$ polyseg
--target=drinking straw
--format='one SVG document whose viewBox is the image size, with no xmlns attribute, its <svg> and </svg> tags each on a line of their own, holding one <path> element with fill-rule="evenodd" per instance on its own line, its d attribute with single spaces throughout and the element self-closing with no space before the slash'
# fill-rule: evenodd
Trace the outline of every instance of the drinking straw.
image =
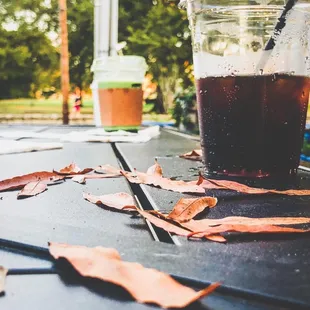
<svg viewBox="0 0 310 310">
<path fill-rule="evenodd" d="M 276 37 L 280 35 L 282 31 L 286 24 L 286 19 L 289 12 L 295 5 L 298 1 L 299 0 L 288 0 L 282 12 L 281 16 L 280 16 L 273 32 L 273 34 L 267 43 L 264 49 L 264 51 L 272 51 L 276 44 Z M 260 60 L 258 65 L 257 67 L 257 71 L 259 71 L 263 70 L 266 64 L 271 53 L 271 52 L 267 53 L 264 53 Z"/>
</svg>

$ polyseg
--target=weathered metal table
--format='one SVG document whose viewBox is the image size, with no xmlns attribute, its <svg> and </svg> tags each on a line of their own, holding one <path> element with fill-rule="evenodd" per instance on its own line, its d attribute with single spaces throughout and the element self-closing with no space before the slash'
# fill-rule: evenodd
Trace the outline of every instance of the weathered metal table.
<svg viewBox="0 0 310 310">
<path fill-rule="evenodd" d="M 219 244 L 206 241 L 189 241 L 185 238 L 173 236 L 157 228 L 151 233 L 148 226 L 142 218 L 132 218 L 125 214 L 101 209 L 85 201 L 82 197 L 82 191 L 97 194 L 106 194 L 120 192 L 134 193 L 144 209 L 170 210 L 179 197 L 192 196 L 170 192 L 153 187 L 128 184 L 124 178 L 89 180 L 85 186 L 72 182 L 50 187 L 44 194 L 25 200 L 16 200 L 16 192 L 0 193 L 0 263 L 9 269 L 5 296 L 0 298 L 0 309 L 150 309 L 156 306 L 138 304 L 132 300 L 128 294 L 112 285 L 86 280 L 72 274 L 58 275 L 47 253 L 47 243 L 51 241 L 90 246 L 115 247 L 125 260 L 135 261 L 171 274 L 181 282 L 194 288 L 203 288 L 211 282 L 221 281 L 223 285 L 212 295 L 193 305 L 188 309 L 273 309 L 310 308 L 310 234 L 296 235 L 256 235 L 230 236 L 228 244 Z M 109 164 L 131 170 L 135 168 L 144 172 L 157 157 L 164 170 L 165 176 L 189 180 L 196 179 L 201 164 L 176 157 L 199 146 L 198 142 L 174 132 L 163 130 L 160 137 L 143 144 L 114 144 L 66 143 L 62 150 L 0 156 L 0 179 L 37 171 L 63 167 L 73 161 L 82 167 L 92 167 L 102 164 Z M 218 206 L 208 212 L 208 217 L 243 216 L 259 217 L 280 216 L 310 216 L 310 197 L 257 196 L 253 197 L 229 192 L 213 191 L 207 193 L 219 197 Z M 30 130 L 50 132 L 70 132 L 73 127 L 11 126 L 0 126 L 0 130 Z M 301 171 L 297 179 L 301 188 L 310 188 L 310 173 Z M 86 130 L 80 127 L 73 130 Z"/>
</svg>

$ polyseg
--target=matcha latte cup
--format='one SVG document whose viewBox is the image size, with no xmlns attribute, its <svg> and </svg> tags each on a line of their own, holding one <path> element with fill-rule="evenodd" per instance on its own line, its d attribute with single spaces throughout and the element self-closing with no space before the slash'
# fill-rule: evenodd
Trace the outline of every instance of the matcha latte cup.
<svg viewBox="0 0 310 310">
<path fill-rule="evenodd" d="M 100 58 L 95 60 L 91 69 L 94 73 L 94 80 L 91 87 L 94 101 L 94 112 L 95 124 L 108 130 L 120 130 L 118 129 L 130 130 L 139 129 L 142 119 L 142 112 L 143 96 L 142 85 L 147 67 L 144 57 L 134 56 L 112 56 L 110 57 Z"/>
</svg>

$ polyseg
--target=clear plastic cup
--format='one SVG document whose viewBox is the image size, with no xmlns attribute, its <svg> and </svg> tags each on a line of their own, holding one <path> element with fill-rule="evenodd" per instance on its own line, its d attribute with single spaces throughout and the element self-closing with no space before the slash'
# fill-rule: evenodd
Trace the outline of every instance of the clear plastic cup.
<svg viewBox="0 0 310 310">
<path fill-rule="evenodd" d="M 310 83 L 309 34 L 310 6 L 308 1 L 300 1 L 285 14 L 283 5 L 296 1 L 239 1 L 183 0 L 180 5 L 187 9 L 192 36 L 194 66 L 198 103 L 201 144 L 207 174 L 255 177 L 292 175 L 297 172 L 302 144 L 308 104 Z"/>
</svg>

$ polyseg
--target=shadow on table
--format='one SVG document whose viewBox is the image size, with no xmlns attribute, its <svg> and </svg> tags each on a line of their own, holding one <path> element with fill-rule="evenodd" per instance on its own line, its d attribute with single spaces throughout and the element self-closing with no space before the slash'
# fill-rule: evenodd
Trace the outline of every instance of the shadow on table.
<svg viewBox="0 0 310 310">
<path fill-rule="evenodd" d="M 59 275 L 63 283 L 67 286 L 83 286 L 93 293 L 101 296 L 105 298 L 112 299 L 119 302 L 135 302 L 131 295 L 123 288 L 119 286 L 97 279 L 83 277 L 73 268 L 71 264 L 64 259 L 59 259 L 55 264 L 55 266 L 59 272 Z M 208 310 L 210 309 L 199 301 L 187 307 L 182 309 L 187 310 Z M 150 307 L 156 309 L 162 309 L 158 306 L 153 304 L 146 304 Z"/>
</svg>

